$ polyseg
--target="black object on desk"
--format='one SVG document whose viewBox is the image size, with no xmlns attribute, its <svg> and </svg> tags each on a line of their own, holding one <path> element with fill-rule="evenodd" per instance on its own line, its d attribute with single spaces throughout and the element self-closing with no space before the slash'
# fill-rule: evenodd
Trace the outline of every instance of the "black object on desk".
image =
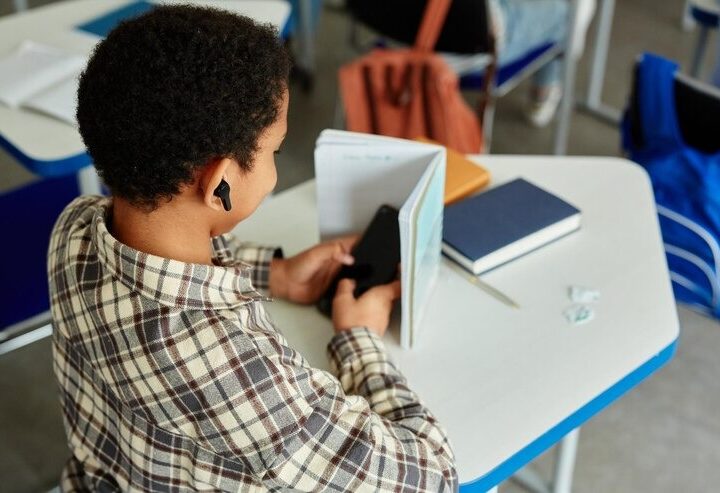
<svg viewBox="0 0 720 493">
<path fill-rule="evenodd" d="M 359 297 L 372 287 L 389 283 L 396 279 L 398 266 L 400 262 L 400 239 L 398 217 L 400 212 L 395 208 L 388 205 L 383 205 L 378 210 L 361 238 L 351 252 L 355 259 L 354 265 L 343 266 L 340 271 L 318 303 L 318 310 L 331 317 L 332 309 L 332 303 L 340 280 L 344 278 L 350 278 L 356 281 L 354 296 Z"/>
</svg>

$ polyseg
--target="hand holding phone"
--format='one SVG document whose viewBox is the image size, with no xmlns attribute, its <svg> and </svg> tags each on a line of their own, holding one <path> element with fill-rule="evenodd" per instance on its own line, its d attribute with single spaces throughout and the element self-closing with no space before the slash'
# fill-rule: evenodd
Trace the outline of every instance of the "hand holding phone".
<svg viewBox="0 0 720 493">
<path fill-rule="evenodd" d="M 344 278 L 349 278 L 355 280 L 354 296 L 358 298 L 369 289 L 375 286 L 389 283 L 396 279 L 398 266 L 400 261 L 400 240 L 398 219 L 399 211 L 390 205 L 383 205 L 378 210 L 360 239 L 353 249 L 352 254 L 355 259 L 354 265 L 344 266 L 340 271 L 318 303 L 319 310 L 331 317 L 333 301 L 339 281 Z"/>
<path fill-rule="evenodd" d="M 400 280 L 398 279 L 388 284 L 372 287 L 359 298 L 355 298 L 353 291 L 356 283 L 350 279 L 341 279 L 338 285 L 337 292 L 333 300 L 333 308 L 332 319 L 334 328 L 336 332 L 362 326 L 382 337 L 387 329 L 389 324 L 394 301 L 400 298 L 401 292 Z"/>
</svg>

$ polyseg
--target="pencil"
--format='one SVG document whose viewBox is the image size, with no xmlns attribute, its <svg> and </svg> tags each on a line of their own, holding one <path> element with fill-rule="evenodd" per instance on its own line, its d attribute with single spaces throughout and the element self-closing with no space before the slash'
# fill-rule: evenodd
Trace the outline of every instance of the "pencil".
<svg viewBox="0 0 720 493">
<path fill-rule="evenodd" d="M 455 271 L 467 280 L 495 298 L 505 304 L 513 308 L 520 308 L 520 306 L 512 299 L 501 291 L 482 280 L 477 276 L 469 272 L 452 260 L 448 259 L 448 262 Z"/>
</svg>

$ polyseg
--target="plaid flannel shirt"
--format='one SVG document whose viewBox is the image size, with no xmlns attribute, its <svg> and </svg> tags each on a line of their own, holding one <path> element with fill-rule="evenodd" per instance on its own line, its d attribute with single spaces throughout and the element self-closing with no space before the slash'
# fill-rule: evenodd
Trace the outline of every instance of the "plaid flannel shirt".
<svg viewBox="0 0 720 493">
<path fill-rule="evenodd" d="M 142 491 L 194 490 L 213 491 L 450 491 L 458 488 L 453 456 L 444 432 L 387 357 L 381 339 L 363 327 L 336 334 L 328 345 L 328 354 L 337 377 L 310 366 L 273 326 L 262 304 L 266 299 L 254 288 L 267 289 L 272 249 L 239 245 L 228 235 L 212 239 L 215 266 L 183 263 L 140 252 L 118 242 L 107 229 L 110 199 L 82 196 L 69 205 L 59 218 L 51 239 L 48 263 L 54 333 L 54 370 L 60 385 L 64 422 L 72 455 L 61 480 L 63 490 Z"/>
</svg>

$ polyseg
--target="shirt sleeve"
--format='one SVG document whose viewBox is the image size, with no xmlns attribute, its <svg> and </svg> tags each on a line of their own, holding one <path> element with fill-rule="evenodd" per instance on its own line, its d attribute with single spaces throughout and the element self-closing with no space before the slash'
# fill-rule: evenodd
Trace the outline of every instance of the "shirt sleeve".
<svg viewBox="0 0 720 493">
<path fill-rule="evenodd" d="M 266 295 L 269 291 L 269 278 L 271 262 L 273 258 L 283 258 L 282 248 L 274 247 L 261 246 L 249 243 L 238 243 L 234 255 L 235 259 L 243 262 L 252 266 L 251 281 L 255 289 Z"/>
<path fill-rule="evenodd" d="M 203 404 L 200 423 L 196 423 L 198 445 L 232 460 L 245 463 L 261 484 L 270 489 L 309 491 L 403 491 L 424 492 L 455 491 L 458 485 L 453 456 L 445 433 L 436 420 L 407 386 L 404 378 L 389 360 L 380 338 L 362 327 L 335 335 L 329 346 L 330 359 L 338 371 L 340 381 L 328 372 L 313 368 L 272 328 L 264 310 L 257 310 L 248 317 L 250 328 L 225 330 L 231 339 L 217 341 L 217 330 L 191 336 L 196 340 L 208 339 L 202 360 L 211 366 L 200 371 L 186 388 L 193 388 L 194 400 Z M 197 360 L 197 347 L 186 356 Z"/>
</svg>

